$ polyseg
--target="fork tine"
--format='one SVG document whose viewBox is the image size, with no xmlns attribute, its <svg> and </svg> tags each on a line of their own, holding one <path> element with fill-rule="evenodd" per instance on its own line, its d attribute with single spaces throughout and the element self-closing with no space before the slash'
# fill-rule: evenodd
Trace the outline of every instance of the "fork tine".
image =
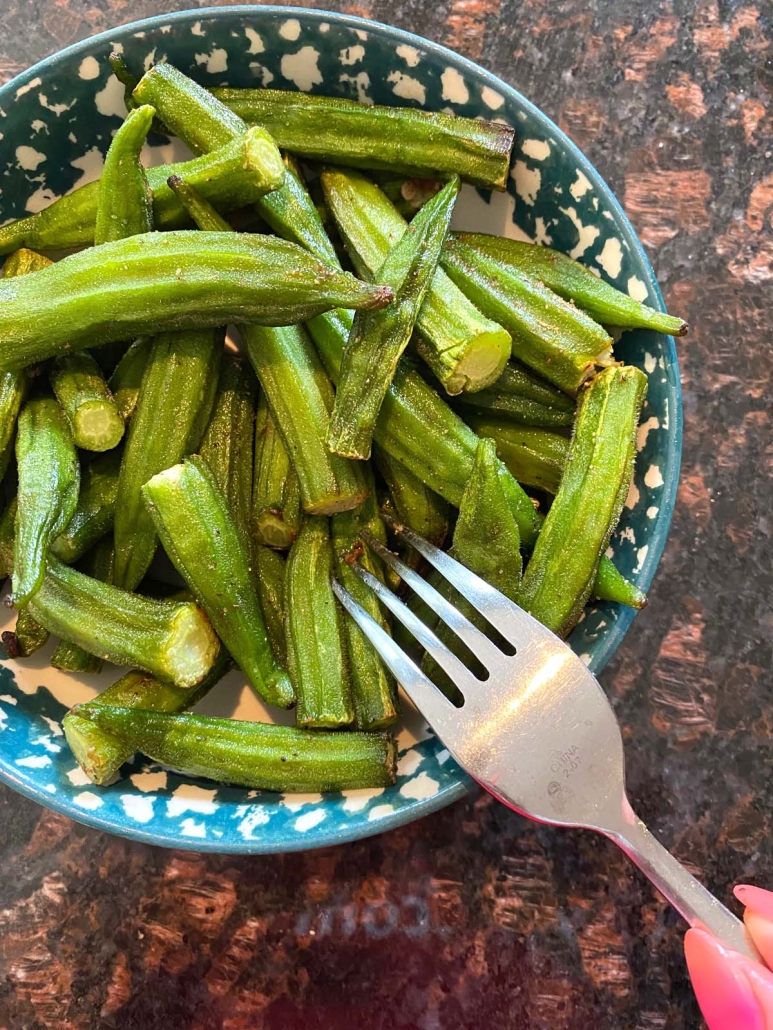
<svg viewBox="0 0 773 1030">
<path fill-rule="evenodd" d="M 388 522 L 395 532 L 415 548 L 439 572 L 515 647 L 523 645 L 524 635 L 533 634 L 536 621 L 512 601 L 448 554 L 427 541 L 408 527 L 382 513 L 384 520 Z"/>
<path fill-rule="evenodd" d="M 403 602 L 376 577 L 357 563 L 353 563 L 352 569 L 376 594 L 381 601 L 412 634 L 447 674 L 462 693 L 480 685 L 480 682 L 423 621 L 416 616 Z"/>
<path fill-rule="evenodd" d="M 333 590 L 342 605 L 357 624 L 413 703 L 432 726 L 438 729 L 455 710 L 452 704 L 439 689 L 395 643 L 391 636 L 380 626 L 337 580 L 332 579 Z"/>
<path fill-rule="evenodd" d="M 390 551 L 379 541 L 368 532 L 363 532 L 362 536 L 368 546 L 412 588 L 467 646 L 479 661 L 490 671 L 503 659 L 503 653 L 455 607 L 438 591 L 421 576 Z"/>
</svg>

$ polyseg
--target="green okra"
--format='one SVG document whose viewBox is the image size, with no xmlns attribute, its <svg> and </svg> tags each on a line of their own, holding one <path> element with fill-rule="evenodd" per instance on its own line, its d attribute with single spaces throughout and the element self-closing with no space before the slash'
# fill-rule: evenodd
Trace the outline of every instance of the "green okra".
<svg viewBox="0 0 773 1030">
<path fill-rule="evenodd" d="M 173 175 L 166 181 L 198 229 L 208 231 L 230 232 L 234 231 L 230 224 L 198 190 L 179 175 Z"/>
<path fill-rule="evenodd" d="M 271 89 L 238 89 L 222 87 L 211 90 L 213 95 L 248 124 L 259 124 L 272 134 L 279 146 L 308 159 L 373 170 L 389 170 L 411 175 L 439 173 L 456 174 L 477 186 L 505 190 L 515 130 L 505 124 L 407 108 L 365 105 L 346 99 Z"/>
<path fill-rule="evenodd" d="M 275 550 L 258 544 L 254 549 L 253 555 L 259 598 L 268 637 L 275 658 L 281 666 L 287 667 L 287 651 L 285 622 L 286 614 L 284 599 L 284 591 L 286 568 L 286 558 Z"/>
<path fill-rule="evenodd" d="M 400 358 L 410 340 L 423 303 L 434 277 L 459 189 L 459 179 L 455 176 L 417 215 L 409 227 L 388 253 L 376 276 L 379 281 L 390 286 L 394 296 L 393 303 L 380 311 L 357 314 L 343 356 L 336 398 L 331 417 L 328 445 L 332 451 L 346 457 L 365 459 L 370 457 L 373 427 Z"/>
<path fill-rule="evenodd" d="M 287 673 L 277 662 L 272 652 L 255 585 L 246 541 L 209 465 L 197 454 L 182 463 L 158 473 L 143 486 L 142 493 L 165 551 L 207 614 L 220 638 L 255 690 L 267 703 L 286 708 L 293 704 L 295 695 Z"/>
<path fill-rule="evenodd" d="M 630 485 L 635 453 L 636 427 L 647 384 L 647 375 L 634 367 L 618 366 L 600 372 L 580 396 L 577 416 L 564 476 L 536 543 L 523 580 L 519 603 L 553 631 L 565 635 L 571 630 L 592 593 L 599 563 L 617 522 Z"/>
<path fill-rule="evenodd" d="M 139 79 L 131 71 L 122 54 L 114 50 L 108 58 L 113 74 L 124 87 L 124 101 L 127 111 L 130 112 L 140 106 L 135 102 L 132 94 L 138 83 Z M 152 123 L 152 130 L 162 135 L 170 135 L 168 128 L 159 118 L 154 117 Z"/>
<path fill-rule="evenodd" d="M 49 632 L 33 618 L 28 609 L 23 609 L 18 613 L 15 627 L 12 632 L 7 631 L 2 633 L 2 642 L 8 659 L 21 659 L 29 657 L 45 645 L 49 637 Z"/>
<path fill-rule="evenodd" d="M 285 599 L 288 666 L 297 694 L 296 721 L 298 726 L 309 728 L 334 728 L 352 724 L 354 717 L 350 680 L 343 642 L 343 616 L 332 591 L 333 555 L 328 520 L 319 516 L 307 516 L 290 551 L 286 568 Z"/>
<path fill-rule="evenodd" d="M 247 550 L 251 549 L 250 525 L 252 512 L 253 464 L 253 447 L 257 393 L 257 382 L 249 364 L 239 357 L 228 354 L 222 360 L 216 398 L 209 423 L 197 451 L 210 467 L 219 488 L 227 501 Z"/>
<path fill-rule="evenodd" d="M 608 557 L 605 554 L 600 562 L 593 589 L 592 595 L 595 599 L 611 601 L 638 609 L 646 608 L 647 602 L 647 595 L 633 583 L 623 576 Z"/>
<path fill-rule="evenodd" d="M 122 456 L 120 451 L 112 451 L 81 465 L 79 497 L 75 511 L 67 525 L 52 542 L 50 550 L 55 557 L 66 564 L 72 564 L 84 555 L 112 529 L 118 485 L 118 479 Z"/>
<path fill-rule="evenodd" d="M 468 414 L 467 422 L 481 438 L 491 438 L 496 443 L 496 452 L 513 476 L 521 485 L 536 488 L 552 495 L 557 494 L 566 464 L 569 447 L 569 441 L 567 437 L 546 429 L 528 427 L 506 420 Z"/>
<path fill-rule="evenodd" d="M 435 272 L 417 319 L 416 349 L 449 394 L 483 389 L 496 381 L 510 356 L 511 346 L 510 334 L 498 323 L 485 316 L 453 283 L 441 267 Z M 351 170 L 329 169 L 322 173 L 321 180 L 327 202 L 358 273 L 369 280 L 376 277 L 389 252 L 405 234 L 407 224 L 385 194 L 362 174 Z"/>
<path fill-rule="evenodd" d="M 80 766 L 92 782 L 98 785 L 104 785 L 112 781 L 124 763 L 131 758 L 135 750 L 121 738 L 103 728 L 83 714 L 84 710 L 103 705 L 165 713 L 178 713 L 192 707 L 208 693 L 232 667 L 232 659 L 222 647 L 212 668 L 197 685 L 183 689 L 158 679 L 145 672 L 134 670 L 127 673 L 93 700 L 79 707 L 79 713 L 71 711 L 63 719 L 63 728 L 67 742 Z"/>
<path fill-rule="evenodd" d="M 594 371 L 596 365 L 609 365 L 612 361 L 612 339 L 600 325 L 584 312 L 559 296 L 534 277 L 502 265 L 456 239 L 449 239 L 442 257 L 442 267 L 459 288 L 491 318 L 498 318 L 511 335 L 513 356 L 567 393 L 574 394 Z"/>
<path fill-rule="evenodd" d="M 68 348 L 81 349 L 148 331 L 166 331 L 213 327 L 230 321 L 280 325 L 296 323 L 335 306 L 380 307 L 392 300 L 389 287 L 366 284 L 313 258 L 308 252 L 283 240 L 259 235 L 176 231 L 138 235 L 73 254 L 31 276 L 0 282 L 0 369 L 12 370 L 55 355 Z"/>
<path fill-rule="evenodd" d="M 545 428 L 558 428 L 572 426 L 577 405 L 574 400 L 556 387 L 539 378 L 524 366 L 509 363 L 496 383 L 491 387 L 473 394 L 461 394 L 456 400 L 463 418 L 465 411 L 473 410 L 483 415 L 506 418 L 526 425 Z"/>
<path fill-rule="evenodd" d="M 125 426 L 109 388 L 95 359 L 87 352 L 64 353 L 54 360 L 50 373 L 51 386 L 69 421 L 76 446 L 82 449 L 99 452 L 114 449 L 122 439 Z"/>
<path fill-rule="evenodd" d="M 498 474 L 498 461 L 493 441 L 481 440 L 477 447 L 474 469 L 461 501 L 451 552 L 455 558 L 512 600 L 517 600 L 521 585 L 522 563 L 520 551 L 520 534 Z M 489 624 L 465 598 L 458 596 L 445 580 L 439 588 L 475 626 L 487 634 L 492 633 Z M 454 691 L 458 693 L 448 677 L 431 656 L 425 655 L 421 666 L 436 684 L 452 696 Z M 438 622 L 436 631 L 441 640 L 459 657 L 464 660 L 466 649 L 459 638 L 444 623 Z"/>
<path fill-rule="evenodd" d="M 374 458 L 377 469 L 386 483 L 394 508 L 394 514 L 398 520 L 438 547 L 443 547 L 450 528 L 451 512 L 448 503 L 432 490 L 403 464 L 378 445 L 374 448 Z"/>
<path fill-rule="evenodd" d="M 255 205 L 256 210 L 269 227 L 278 235 L 305 248 L 322 260 L 340 268 L 340 261 L 335 249 L 326 232 L 317 208 L 310 197 L 297 164 L 290 155 L 284 155 L 286 171 L 285 180 L 282 188 L 258 200 Z"/>
<path fill-rule="evenodd" d="M 4 508 L 0 517 L 0 583 L 13 573 L 14 544 L 15 534 L 14 528 L 17 506 L 17 500 L 14 496 Z"/>
<path fill-rule="evenodd" d="M 368 491 L 359 464 L 329 452 L 326 443 L 335 391 L 303 326 L 289 326 L 279 329 L 250 325 L 243 328 L 242 335 L 248 355 L 265 393 L 272 414 L 285 443 L 298 479 L 304 511 L 314 514 L 330 514 L 354 507 L 363 501 Z"/>
<path fill-rule="evenodd" d="M 281 550 L 288 550 L 299 531 L 301 519 L 301 498 L 299 481 L 291 462 L 288 452 L 266 400 L 265 394 L 261 394 L 258 404 L 255 441 L 254 476 L 252 506 L 252 532 L 258 544 Z"/>
<path fill-rule="evenodd" d="M 285 792 L 318 792 L 391 786 L 395 781 L 396 745 L 393 737 L 386 733 L 361 733 L 309 732 L 286 726 L 185 714 L 166 714 L 139 709 L 121 708 L 103 704 L 90 707 L 81 704 L 73 709 L 74 714 L 91 721 L 98 727 L 125 742 L 126 746 L 185 774 L 251 788 Z"/>
<path fill-rule="evenodd" d="M 109 385 L 119 415 L 126 421 L 134 414 L 142 380 L 152 346 L 152 336 L 139 336 L 127 349 L 110 376 Z"/>
<path fill-rule="evenodd" d="M 155 110 L 147 105 L 131 110 L 114 136 L 105 159 L 104 167 L 100 178 L 93 241 L 96 245 L 151 231 L 153 227 L 153 195 L 140 159 L 140 154 L 153 120 Z"/>
<path fill-rule="evenodd" d="M 0 372 L 0 481 L 4 476 L 13 451 L 13 445 L 18 415 L 27 393 L 29 381 L 27 376 L 23 370 L 8 372 Z M 46 257 L 30 250 L 22 249 L 9 257 L 3 265 L 2 278 L 14 278 L 49 266 L 53 263 Z"/>
<path fill-rule="evenodd" d="M 77 644 L 67 640 L 61 640 L 51 658 L 51 666 L 64 671 L 88 674 L 96 674 L 100 672 L 103 664 L 101 658 L 89 652 Z M 80 564 L 79 571 L 102 582 L 112 583 L 114 566 L 114 550 L 112 542 L 109 538 L 103 537 L 89 552 Z"/>
<path fill-rule="evenodd" d="M 46 574 L 46 560 L 50 544 L 68 525 L 76 509 L 79 494 L 80 470 L 71 430 L 65 414 L 54 398 L 41 396 L 27 402 L 19 414 L 16 447 L 18 474 L 17 508 L 15 527 L 13 584 L 14 605 L 24 607 L 40 587 Z"/>
<path fill-rule="evenodd" d="M 645 328 L 668 334 L 682 335 L 688 331 L 688 324 L 681 319 L 656 310 L 636 300 L 605 282 L 580 263 L 557 251 L 546 247 L 482 233 L 455 233 L 454 238 L 516 272 L 523 272 L 539 280 L 556 293 L 586 312 L 600 324 L 622 328 Z"/>
<path fill-rule="evenodd" d="M 143 502 L 141 488 L 152 476 L 176 464 L 186 455 L 197 449 L 211 414 L 223 351 L 222 330 L 202 330 L 185 333 L 162 333 L 154 339 L 134 415 L 130 423 L 118 480 L 114 521 L 114 537 L 116 554 L 115 581 L 118 586 L 131 590 L 138 586 L 149 567 L 157 546 L 157 536 L 153 521 Z"/>
<path fill-rule="evenodd" d="M 260 128 L 224 138 L 224 145 L 190 161 L 153 167 L 146 170 L 147 179 L 153 194 L 153 223 L 158 230 L 174 229 L 187 224 L 186 211 L 166 182 L 171 175 L 178 174 L 196 188 L 220 209 L 229 210 L 248 204 L 281 185 L 285 172 L 279 152 L 270 137 Z M 89 245 L 93 243 L 100 188 L 99 181 L 94 181 L 59 199 L 40 212 L 0 227 L 0 255 L 22 247 L 50 250 Z"/>
<path fill-rule="evenodd" d="M 99 581 L 50 558 L 44 582 L 29 604 L 31 615 L 53 634 L 77 644 L 86 650 L 116 664 L 140 668 L 181 688 L 198 684 L 212 667 L 219 651 L 219 642 L 205 614 L 194 603 L 152 600 Z"/>
<path fill-rule="evenodd" d="M 351 694 L 354 708 L 355 724 L 360 730 L 373 730 L 385 728 L 397 720 L 396 685 L 374 649 L 352 618 L 346 618 L 344 622 L 344 639 L 348 654 Z M 332 541 L 335 558 L 335 576 L 344 587 L 388 633 L 389 627 L 376 596 L 354 571 L 349 563 L 356 561 L 375 575 L 380 571 L 372 554 L 361 538 L 361 527 L 356 510 L 334 515 L 331 521 Z"/>
</svg>

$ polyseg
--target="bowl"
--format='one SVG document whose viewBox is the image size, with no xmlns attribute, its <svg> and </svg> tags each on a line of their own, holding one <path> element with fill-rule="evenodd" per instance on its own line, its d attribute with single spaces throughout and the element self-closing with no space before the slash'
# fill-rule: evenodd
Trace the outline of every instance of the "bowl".
<svg viewBox="0 0 773 1030">
<path fill-rule="evenodd" d="M 1 128 L 7 161 L 0 200 L 3 221 L 41 209 L 58 196 L 98 176 L 104 154 L 124 113 L 123 92 L 107 64 L 111 50 L 121 50 L 133 68 L 167 59 L 204 85 L 263 85 L 503 120 L 515 126 L 518 138 L 507 194 L 492 194 L 466 186 L 456 208 L 454 226 L 529 239 L 565 251 L 620 288 L 658 308 L 663 307 L 654 272 L 627 218 L 597 171 L 554 123 L 509 85 L 477 65 L 432 42 L 388 26 L 337 13 L 288 8 L 239 6 L 183 12 L 136 22 L 69 47 L 39 63 L 0 89 Z M 71 703 L 89 698 L 120 674 L 114 669 L 86 683 L 48 667 L 52 645 L 25 662 L 4 663 L 0 671 L 0 779 L 23 794 L 74 819 L 117 834 L 158 845 L 221 852 L 279 852 L 331 845 L 380 832 L 420 817 L 463 796 L 471 783 L 416 713 L 408 710 L 400 735 L 398 781 L 389 789 L 322 795 L 279 795 L 226 787 L 181 776 L 139 759 L 114 786 L 97 789 L 85 779 L 64 742 L 60 722 Z M 624 334 L 617 355 L 647 371 L 650 387 L 639 434 L 636 476 L 610 551 L 621 571 L 647 590 L 667 539 L 678 480 L 682 418 L 677 360 L 673 339 L 638 330 Z M 636 613 L 613 604 L 595 604 L 571 636 L 572 647 L 597 674 L 621 642 Z M 198 707 L 208 713 L 271 718 L 236 673 Z M 178 143 L 155 138 L 145 151 L 148 164 L 183 157 Z M 2 618 L 11 627 L 12 612 Z"/>
</svg>

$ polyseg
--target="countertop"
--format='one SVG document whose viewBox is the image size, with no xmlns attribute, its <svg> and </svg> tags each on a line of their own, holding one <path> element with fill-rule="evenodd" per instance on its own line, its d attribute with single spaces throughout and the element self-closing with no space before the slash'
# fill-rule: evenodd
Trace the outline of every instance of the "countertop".
<svg viewBox="0 0 773 1030">
<path fill-rule="evenodd" d="M 0 1029 L 5 1030 L 216 1030 L 350 1030 L 588 1030 L 695 1030 L 703 1025 L 686 979 L 681 947 L 684 925 L 619 852 L 600 838 L 534 826 L 479 794 L 401 830 L 351 845 L 284 857 L 210 857 L 131 844 L 72 823 L 0 787 Z M 670 309 L 688 319 L 692 331 L 679 345 L 685 408 L 684 464 L 673 528 L 650 601 L 601 679 L 624 726 L 631 799 L 655 833 L 725 900 L 736 881 L 773 887 L 771 733 L 773 726 L 771 529 L 773 465 L 770 397 L 773 366 L 773 160 L 773 26 L 770 6 L 735 0 L 438 0 L 361 0 L 342 9 L 422 33 L 484 64 L 533 99 L 584 149 L 620 198 L 651 256 Z M 4 0 L 0 76 L 5 80 L 56 49 L 118 23 L 196 4 L 142 0 Z"/>
</svg>

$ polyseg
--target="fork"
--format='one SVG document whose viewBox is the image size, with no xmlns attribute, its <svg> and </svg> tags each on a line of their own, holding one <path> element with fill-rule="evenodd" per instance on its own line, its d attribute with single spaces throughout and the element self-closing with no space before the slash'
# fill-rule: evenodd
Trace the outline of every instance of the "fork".
<svg viewBox="0 0 773 1030">
<path fill-rule="evenodd" d="M 489 674 L 482 681 L 395 594 L 356 561 L 353 570 L 434 659 L 459 689 L 464 704 L 456 706 L 335 579 L 332 589 L 458 764 L 487 791 L 513 810 L 541 823 L 598 831 L 620 847 L 691 926 L 706 929 L 728 947 L 758 961 L 760 956 L 743 924 L 660 844 L 635 814 L 626 796 L 623 746 L 618 721 L 599 683 L 569 646 L 513 602 L 447 554 L 406 527 L 392 522 L 395 532 L 425 558 L 490 624 L 515 652 L 507 655 L 421 576 L 369 534 L 365 542 L 454 631 Z"/>
</svg>

